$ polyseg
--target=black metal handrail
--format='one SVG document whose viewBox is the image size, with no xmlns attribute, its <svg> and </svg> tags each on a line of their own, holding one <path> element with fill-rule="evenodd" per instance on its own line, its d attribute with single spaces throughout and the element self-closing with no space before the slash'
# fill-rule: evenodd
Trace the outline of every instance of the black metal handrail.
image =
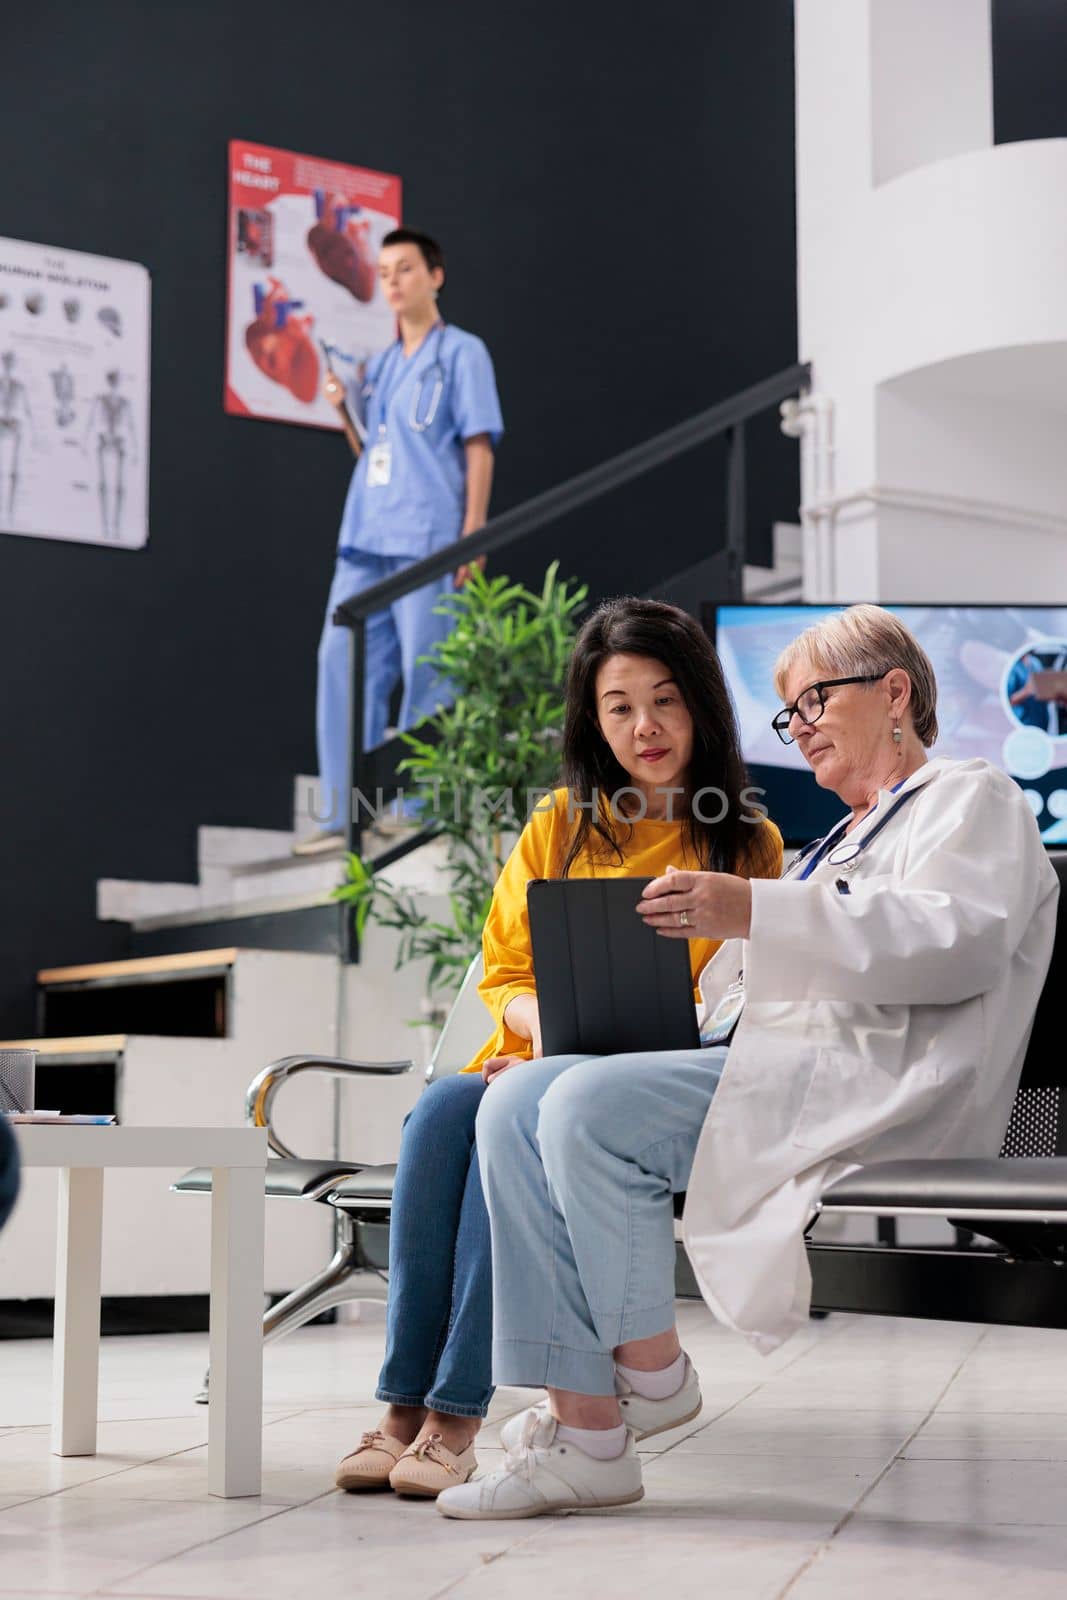
<svg viewBox="0 0 1067 1600">
<path fill-rule="evenodd" d="M 491 518 L 479 531 L 458 540 L 342 603 L 334 613 L 333 622 L 351 627 L 395 601 L 478 556 L 494 556 L 534 531 L 703 443 L 732 430 L 806 386 L 811 376 L 809 364 L 795 364 L 551 489 L 529 499 L 521 505 Z M 744 494 L 727 492 L 727 544 L 731 545 L 731 520 L 744 526 Z"/>
<path fill-rule="evenodd" d="M 491 518 L 479 531 L 459 539 L 344 602 L 333 613 L 333 623 L 351 628 L 348 747 L 350 783 L 345 821 L 346 850 L 359 852 L 364 824 L 360 808 L 350 802 L 359 789 L 363 759 L 363 709 L 365 674 L 365 636 L 367 619 L 395 601 L 482 555 L 491 557 L 560 518 L 686 452 L 721 435 L 727 435 L 725 533 L 727 583 L 740 599 L 741 571 L 744 559 L 746 524 L 745 422 L 808 386 L 811 366 L 799 362 L 752 386 L 506 512 Z M 345 953 L 351 953 L 351 921 L 345 918 Z"/>
</svg>

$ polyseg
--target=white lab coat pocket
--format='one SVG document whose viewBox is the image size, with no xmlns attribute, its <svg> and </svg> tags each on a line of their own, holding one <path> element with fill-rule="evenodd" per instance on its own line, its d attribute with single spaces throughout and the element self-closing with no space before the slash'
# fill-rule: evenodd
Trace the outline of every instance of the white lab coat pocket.
<svg viewBox="0 0 1067 1600">
<path fill-rule="evenodd" d="M 933 1058 L 907 1064 L 894 1060 L 890 1068 L 871 1058 L 831 1048 L 819 1048 L 793 1129 L 791 1144 L 826 1158 L 843 1154 L 859 1147 L 885 1130 L 920 1118 L 934 1103 L 944 1087 L 942 1064 Z"/>
</svg>

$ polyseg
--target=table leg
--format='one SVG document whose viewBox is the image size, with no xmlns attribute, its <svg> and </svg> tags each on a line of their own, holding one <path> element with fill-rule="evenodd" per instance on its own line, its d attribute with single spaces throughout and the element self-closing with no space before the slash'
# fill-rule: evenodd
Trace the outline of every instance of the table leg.
<svg viewBox="0 0 1067 1600">
<path fill-rule="evenodd" d="M 264 1177 L 262 1168 L 215 1168 L 212 1177 L 212 1212 L 208 1474 L 210 1494 L 228 1497 L 257 1495 L 261 1492 L 264 1253 Z"/>
<path fill-rule="evenodd" d="M 60 1456 L 96 1454 L 100 1321 L 103 1168 L 60 1170 L 54 1339 L 51 1450 Z"/>
</svg>

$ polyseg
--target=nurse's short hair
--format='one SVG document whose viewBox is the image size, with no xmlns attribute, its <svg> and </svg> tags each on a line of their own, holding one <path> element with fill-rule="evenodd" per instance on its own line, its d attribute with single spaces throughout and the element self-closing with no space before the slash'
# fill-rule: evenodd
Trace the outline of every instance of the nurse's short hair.
<svg viewBox="0 0 1067 1600">
<path fill-rule="evenodd" d="M 916 638 L 894 614 L 875 604 L 858 604 L 833 613 L 808 627 L 781 652 L 775 665 L 774 680 L 777 693 L 784 698 L 785 682 L 799 661 L 811 665 L 813 678 L 880 675 L 899 667 L 908 674 L 912 687 L 911 712 L 915 732 L 924 746 L 933 746 L 938 734 L 936 710 L 937 686 L 932 664 Z"/>
<path fill-rule="evenodd" d="M 443 251 L 438 242 L 426 233 L 406 227 L 399 227 L 386 234 L 382 240 L 381 248 L 394 245 L 411 244 L 418 248 L 423 257 L 427 267 L 431 272 L 439 268 L 445 271 L 445 259 Z"/>
</svg>

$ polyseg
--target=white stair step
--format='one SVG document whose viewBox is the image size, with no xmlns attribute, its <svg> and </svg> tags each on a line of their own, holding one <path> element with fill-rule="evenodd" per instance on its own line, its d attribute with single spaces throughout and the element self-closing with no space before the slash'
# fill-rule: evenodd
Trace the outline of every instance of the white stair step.
<svg viewBox="0 0 1067 1600">
<path fill-rule="evenodd" d="M 344 878 L 344 859 L 340 854 L 311 858 L 292 855 L 292 844 L 320 826 L 311 814 L 317 807 L 318 778 L 302 774 L 294 780 L 294 831 L 208 825 L 198 828 L 199 881 L 195 884 L 103 879 L 97 885 L 97 919 L 128 922 L 142 927 L 166 919 L 168 925 L 223 918 L 238 908 L 245 914 L 253 904 L 259 912 L 269 912 L 276 901 L 278 910 L 291 910 L 295 904 L 320 903 Z M 447 894 L 448 886 L 443 875 L 444 843 L 435 840 L 385 870 L 390 882 L 419 893 Z M 368 850 L 378 855 L 400 839 L 367 841 Z"/>
<path fill-rule="evenodd" d="M 254 909 L 259 916 L 321 903 L 344 879 L 344 857 L 285 856 L 260 868 L 224 873 L 224 883 L 198 886 L 181 883 L 128 883 L 119 878 L 103 878 L 98 886 L 98 913 L 103 920 L 135 923 L 143 930 L 164 921 L 167 926 L 181 926 L 181 922 L 203 922 Z M 384 875 L 397 887 L 415 894 L 448 894 L 448 878 L 445 873 L 445 841 L 435 839 L 384 870 Z"/>
<path fill-rule="evenodd" d="M 293 834 L 287 830 L 273 830 L 249 827 L 233 827 L 209 825 L 198 827 L 198 861 L 202 877 L 204 868 L 228 867 L 272 859 L 286 854 L 293 843 Z"/>
<path fill-rule="evenodd" d="M 128 880 L 102 879 L 97 881 L 97 919 L 105 921 L 135 922 L 144 917 L 194 911 L 200 906 L 202 890 L 198 885 L 175 883 L 157 883 Z"/>
<path fill-rule="evenodd" d="M 246 907 L 250 902 L 263 903 L 275 899 L 288 901 L 326 895 L 345 879 L 345 861 L 340 855 L 313 858 L 290 856 L 263 865 L 259 868 L 243 868 L 230 876 L 227 896 L 215 903 L 220 913 L 233 906 Z M 435 839 L 383 870 L 383 877 L 396 886 L 420 894 L 447 894 L 449 886 L 444 873 L 445 843 Z M 205 895 L 201 910 L 210 910 L 212 903 Z"/>
<path fill-rule="evenodd" d="M 228 900 L 231 905 L 273 898 L 311 895 L 328 892 L 342 882 L 345 877 L 343 856 L 331 856 L 324 858 L 288 857 L 278 862 L 264 863 L 261 869 L 245 869 L 230 876 Z"/>
<path fill-rule="evenodd" d="M 310 813 L 315 812 L 321 817 L 322 812 L 318 802 L 319 778 L 315 775 L 299 775 L 294 778 L 293 799 L 293 829 L 295 838 L 300 839 L 320 829 L 322 824 Z"/>
</svg>

